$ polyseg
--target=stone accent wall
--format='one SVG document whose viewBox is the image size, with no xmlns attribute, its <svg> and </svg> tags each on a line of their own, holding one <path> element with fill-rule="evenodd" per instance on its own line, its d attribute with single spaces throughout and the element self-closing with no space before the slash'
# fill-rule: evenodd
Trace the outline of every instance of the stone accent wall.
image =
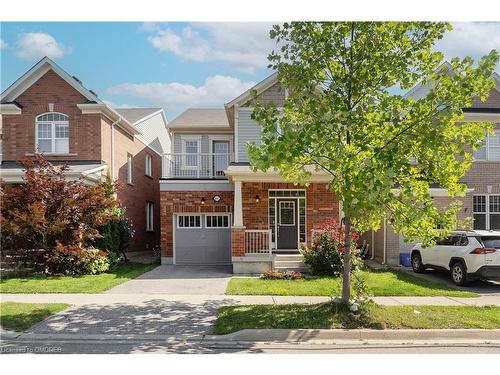
<svg viewBox="0 0 500 375">
<path fill-rule="evenodd" d="M 160 235 L 161 249 L 161 257 L 173 257 L 173 214 L 182 212 L 191 213 L 216 212 L 233 212 L 233 206 L 234 196 L 233 192 L 221 191 L 160 191 L 160 209 L 161 231 Z M 214 195 L 219 195 L 221 198 L 220 202 L 216 203 L 212 200 Z M 205 200 L 205 204 L 200 204 L 203 197 Z"/>
</svg>

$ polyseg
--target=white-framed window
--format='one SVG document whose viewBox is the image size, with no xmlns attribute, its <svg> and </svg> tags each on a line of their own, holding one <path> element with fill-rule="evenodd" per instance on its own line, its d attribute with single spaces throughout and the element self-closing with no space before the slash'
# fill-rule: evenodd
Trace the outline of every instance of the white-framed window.
<svg viewBox="0 0 500 375">
<path fill-rule="evenodd" d="M 201 228 L 201 215 L 178 215 L 177 218 L 177 228 L 181 229 L 188 228 Z"/>
<path fill-rule="evenodd" d="M 51 112 L 40 115 L 36 117 L 36 147 L 38 152 L 45 153 L 60 153 L 62 154 L 69 153 L 69 118 L 66 114 Z"/>
<path fill-rule="evenodd" d="M 198 160 L 199 156 L 198 156 L 200 149 L 200 140 L 197 138 L 182 138 L 182 148 L 183 158 L 182 163 L 184 168 L 198 168 Z"/>
<path fill-rule="evenodd" d="M 145 160 L 145 175 L 151 177 L 152 175 L 152 159 L 151 155 L 147 154 L 146 153 Z"/>
<path fill-rule="evenodd" d="M 132 160 L 133 156 L 131 154 L 127 154 L 127 182 L 128 184 L 132 184 L 133 183 L 132 174 Z"/>
<path fill-rule="evenodd" d="M 474 229 L 493 230 L 500 230 L 500 195 L 473 195 L 473 207 Z"/>
<path fill-rule="evenodd" d="M 476 160 L 491 161 L 500 161 L 500 130 L 497 130 L 494 135 L 489 134 L 487 138 L 486 138 L 482 147 L 474 151 L 474 156 Z"/>
<path fill-rule="evenodd" d="M 229 228 L 230 224 L 229 215 L 225 214 L 207 214 L 205 217 L 205 227 L 208 228 Z"/>
<path fill-rule="evenodd" d="M 154 229 L 154 204 L 151 202 L 146 202 L 146 231 L 153 231 Z"/>
</svg>

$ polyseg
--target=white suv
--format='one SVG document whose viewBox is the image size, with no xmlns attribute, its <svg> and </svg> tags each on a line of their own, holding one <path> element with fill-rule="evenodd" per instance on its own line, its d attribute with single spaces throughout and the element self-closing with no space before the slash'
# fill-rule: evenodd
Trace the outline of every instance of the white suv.
<svg viewBox="0 0 500 375">
<path fill-rule="evenodd" d="M 500 231 L 478 231 L 467 232 L 453 232 L 449 237 L 437 241 L 436 245 L 432 247 L 424 248 L 421 243 L 416 244 L 411 251 L 411 258 L 413 271 L 419 273 L 424 272 L 426 268 L 441 269 L 450 272 L 453 282 L 457 285 L 464 285 L 469 281 L 477 279 L 500 279 Z"/>
</svg>

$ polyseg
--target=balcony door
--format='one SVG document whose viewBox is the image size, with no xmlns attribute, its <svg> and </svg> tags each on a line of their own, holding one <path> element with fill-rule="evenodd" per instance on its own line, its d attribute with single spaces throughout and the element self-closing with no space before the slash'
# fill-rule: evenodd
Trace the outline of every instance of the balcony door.
<svg viewBox="0 0 500 375">
<path fill-rule="evenodd" d="M 228 168 L 229 162 L 229 141 L 213 141 L 213 169 L 214 177 L 224 177 L 224 170 Z"/>
</svg>

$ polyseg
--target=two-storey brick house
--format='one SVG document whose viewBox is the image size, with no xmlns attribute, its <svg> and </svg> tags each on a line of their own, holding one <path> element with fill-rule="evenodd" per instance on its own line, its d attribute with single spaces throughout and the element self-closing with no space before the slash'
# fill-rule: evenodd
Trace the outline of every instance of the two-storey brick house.
<svg viewBox="0 0 500 375">
<path fill-rule="evenodd" d="M 163 157 L 163 174 L 160 183 L 161 225 L 161 250 L 163 263 L 184 264 L 232 264 L 234 273 L 257 272 L 272 268 L 296 268 L 302 265 L 298 249 L 303 244 L 309 244 L 314 232 L 325 218 L 341 219 L 343 205 L 326 187 L 330 177 L 320 172 L 314 172 L 309 187 L 284 181 L 276 172 L 251 172 L 247 150 L 247 142 L 259 143 L 261 138 L 260 127 L 251 117 L 253 92 L 256 91 L 260 101 L 282 107 L 286 96 L 286 90 L 281 89 L 275 73 L 225 105 L 224 109 L 189 109 L 168 125 L 172 143 L 172 151 Z M 474 217 L 477 228 L 499 228 L 500 214 L 500 107 L 500 78 L 495 74 L 496 84 L 487 103 L 476 102 L 472 108 L 466 109 L 465 121 L 496 121 L 497 136 L 490 136 L 484 148 L 476 153 L 477 160 L 464 180 L 469 188 L 461 215 Z M 407 251 L 409 245 L 384 222 L 382 230 L 363 235 L 369 244 L 372 257 L 382 262 L 399 264 L 399 252 Z M 438 204 L 445 206 L 449 200 L 446 191 L 437 187 L 431 190 Z M 408 95 L 425 95 L 426 87 L 416 86 Z"/>
<path fill-rule="evenodd" d="M 170 140 L 166 129 L 167 121 L 162 108 L 138 108 L 114 109 L 100 99 L 93 91 L 86 89 L 78 78 L 71 76 L 46 56 L 1 94 L 0 114 L 2 133 L 2 155 L 0 175 L 4 183 L 22 183 L 24 172 L 17 161 L 32 156 L 37 152 L 43 153 L 46 158 L 54 163 L 69 163 L 67 177 L 72 179 L 81 178 L 88 183 L 94 183 L 109 173 L 113 179 L 120 181 L 121 188 L 117 194 L 133 224 L 135 234 L 130 243 L 130 250 L 148 250 L 159 244 L 159 178 L 161 174 L 161 156 L 170 149 Z"/>
</svg>

